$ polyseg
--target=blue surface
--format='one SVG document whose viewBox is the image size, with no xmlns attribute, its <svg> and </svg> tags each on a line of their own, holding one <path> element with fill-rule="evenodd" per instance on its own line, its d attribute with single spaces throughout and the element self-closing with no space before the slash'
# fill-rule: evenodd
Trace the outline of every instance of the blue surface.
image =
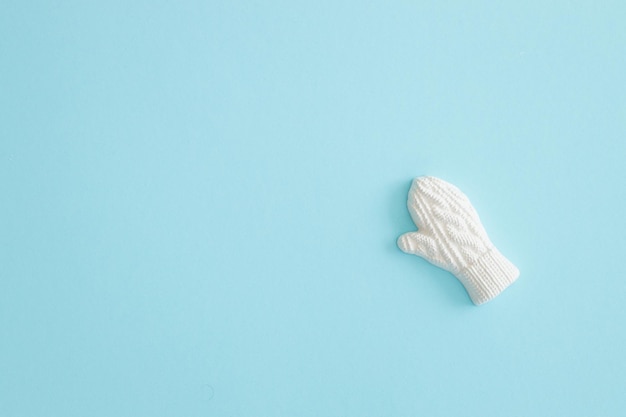
<svg viewBox="0 0 626 417">
<path fill-rule="evenodd" d="M 240 2 L 160 1 L 56 2 L 3 0 L 0 14 L 0 414 L 4 416 L 619 416 L 626 414 L 626 282 L 624 278 L 626 178 L 626 5 L 619 1 L 495 2 Z M 411 179 L 422 174 L 437 175 L 459 186 L 472 199 L 494 243 L 523 271 L 519 281 L 487 306 L 475 307 L 453 276 L 395 248 L 396 237 L 414 228 L 404 204 Z"/>
</svg>

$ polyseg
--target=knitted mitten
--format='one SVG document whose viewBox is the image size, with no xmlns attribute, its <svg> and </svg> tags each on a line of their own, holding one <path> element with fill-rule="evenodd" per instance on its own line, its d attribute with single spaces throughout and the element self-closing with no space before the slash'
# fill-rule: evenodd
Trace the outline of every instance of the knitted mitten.
<svg viewBox="0 0 626 417">
<path fill-rule="evenodd" d="M 431 263 L 452 273 L 461 281 L 473 302 L 478 305 L 493 299 L 518 278 L 519 270 L 495 248 L 489 239 L 481 223 L 477 213 L 466 196 L 455 186 L 435 177 L 419 177 L 414 180 L 410 189 L 407 203 L 411 216 L 419 231 L 402 234 L 397 241 L 399 248 L 404 252 L 421 256 Z"/>
</svg>

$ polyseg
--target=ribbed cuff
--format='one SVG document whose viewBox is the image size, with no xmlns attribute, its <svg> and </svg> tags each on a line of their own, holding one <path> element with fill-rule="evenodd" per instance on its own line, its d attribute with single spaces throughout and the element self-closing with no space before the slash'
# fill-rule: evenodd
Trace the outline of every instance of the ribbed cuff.
<svg viewBox="0 0 626 417">
<path fill-rule="evenodd" d="M 494 247 L 475 262 L 457 274 L 458 279 L 462 282 L 474 304 L 479 305 L 491 300 L 503 291 L 517 279 L 519 275 L 519 270 Z"/>
</svg>

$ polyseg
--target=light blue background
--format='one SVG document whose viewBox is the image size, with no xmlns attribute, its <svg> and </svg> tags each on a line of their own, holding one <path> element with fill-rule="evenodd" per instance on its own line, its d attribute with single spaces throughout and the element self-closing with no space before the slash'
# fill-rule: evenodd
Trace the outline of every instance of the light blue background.
<svg viewBox="0 0 626 417">
<path fill-rule="evenodd" d="M 418 2 L 358 2 L 44 1 L 3 0 L 0 13 L 0 414 L 4 416 L 623 416 L 626 411 L 626 282 L 624 278 L 626 189 L 626 7 L 622 1 Z M 490 304 L 474 308 L 458 280 L 418 258 L 401 253 L 394 244 L 398 235 L 414 228 L 404 204 L 412 176 L 437 175 L 459 186 L 471 198 L 495 244 L 523 271 L 519 281 Z"/>
</svg>

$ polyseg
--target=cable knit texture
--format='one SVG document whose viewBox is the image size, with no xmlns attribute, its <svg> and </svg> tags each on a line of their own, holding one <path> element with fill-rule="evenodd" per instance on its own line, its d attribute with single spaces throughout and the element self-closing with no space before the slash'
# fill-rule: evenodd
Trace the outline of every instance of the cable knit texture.
<svg viewBox="0 0 626 417">
<path fill-rule="evenodd" d="M 413 182 L 409 192 L 407 205 L 412 218 L 418 228 L 418 232 L 409 232 L 399 237 L 398 246 L 404 252 L 421 256 L 433 264 L 453 273 L 463 284 L 473 302 L 477 305 L 485 303 L 498 295 L 518 278 L 519 270 L 494 247 L 480 221 L 479 216 L 467 197 L 457 187 L 438 178 L 427 176 L 416 178 Z"/>
</svg>

